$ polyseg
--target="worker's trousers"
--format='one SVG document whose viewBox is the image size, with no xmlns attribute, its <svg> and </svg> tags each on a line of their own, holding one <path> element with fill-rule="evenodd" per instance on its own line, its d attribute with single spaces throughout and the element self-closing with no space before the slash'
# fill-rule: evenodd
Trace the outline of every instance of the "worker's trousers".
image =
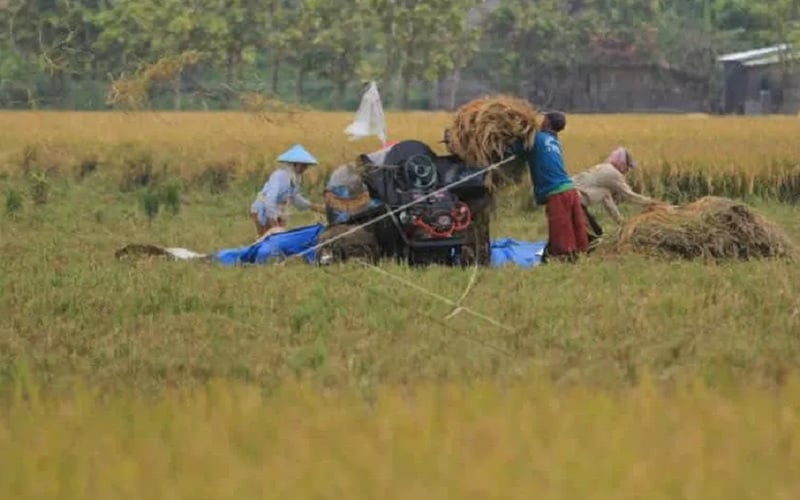
<svg viewBox="0 0 800 500">
<path fill-rule="evenodd" d="M 285 222 L 282 218 L 278 218 L 276 222 L 271 224 L 268 219 L 265 225 L 261 223 L 257 214 L 252 212 L 251 213 L 251 217 L 254 222 L 256 229 L 257 237 L 260 238 L 266 235 L 267 233 L 276 231 L 285 228 Z"/>
<path fill-rule="evenodd" d="M 586 219 L 581 202 L 580 196 L 577 190 L 573 189 L 548 197 L 546 205 L 546 213 L 548 221 L 548 255 L 552 257 L 569 256 L 574 256 L 578 253 L 587 252 L 589 247 Z"/>
</svg>

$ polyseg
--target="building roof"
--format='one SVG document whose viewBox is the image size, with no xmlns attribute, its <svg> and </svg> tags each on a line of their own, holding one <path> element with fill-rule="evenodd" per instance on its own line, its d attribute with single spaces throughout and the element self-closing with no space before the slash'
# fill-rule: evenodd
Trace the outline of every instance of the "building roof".
<svg viewBox="0 0 800 500">
<path fill-rule="evenodd" d="M 726 63 L 727 62 L 737 62 L 745 66 L 757 66 L 777 63 L 781 61 L 781 56 L 785 54 L 792 58 L 798 57 L 798 52 L 792 50 L 791 44 L 781 44 L 774 46 L 735 53 L 726 54 L 718 58 L 718 62 Z"/>
</svg>

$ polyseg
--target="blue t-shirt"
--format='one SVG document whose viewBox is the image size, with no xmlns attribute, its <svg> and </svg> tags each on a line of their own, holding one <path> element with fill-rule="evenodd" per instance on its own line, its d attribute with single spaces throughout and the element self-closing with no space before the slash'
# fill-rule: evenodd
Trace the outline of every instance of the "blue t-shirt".
<svg viewBox="0 0 800 500">
<path fill-rule="evenodd" d="M 557 137 L 554 133 L 546 131 L 539 131 L 535 136 L 533 147 L 530 151 L 525 151 L 518 143 L 511 151 L 517 154 L 526 154 L 534 190 L 535 199 L 538 204 L 545 204 L 549 196 L 573 189 L 574 185 L 565 168 L 560 144 Z"/>
</svg>

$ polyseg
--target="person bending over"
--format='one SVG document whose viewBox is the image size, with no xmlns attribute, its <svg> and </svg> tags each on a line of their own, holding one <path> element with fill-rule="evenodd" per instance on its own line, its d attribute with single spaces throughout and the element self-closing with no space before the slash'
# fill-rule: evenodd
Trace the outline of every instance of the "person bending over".
<svg viewBox="0 0 800 500">
<path fill-rule="evenodd" d="M 637 166 L 627 149 L 622 146 L 614 150 L 606 161 L 574 176 L 573 181 L 581 195 L 582 202 L 587 209 L 592 206 L 602 204 L 617 224 L 621 225 L 625 221 L 614 199 L 627 201 L 644 206 L 672 206 L 663 202 L 635 193 L 626 181 L 626 175 Z"/>
<path fill-rule="evenodd" d="M 527 151 L 519 141 L 511 151 L 526 157 L 528 163 L 536 202 L 541 205 L 545 205 L 548 224 L 548 241 L 546 253 L 549 258 L 574 260 L 577 255 L 588 251 L 588 242 L 587 223 L 581 203 L 581 197 L 565 168 L 561 145 L 557 134 L 566 127 L 566 117 L 562 112 L 546 112 L 540 131 L 535 134 L 533 147 Z"/>
<path fill-rule="evenodd" d="M 310 209 L 321 214 L 325 212 L 323 205 L 312 203 L 301 194 L 299 188 L 303 174 L 309 166 L 318 164 L 317 160 L 300 145 L 296 145 L 277 158 L 281 165 L 272 173 L 255 200 L 251 206 L 250 212 L 256 226 L 257 236 L 260 238 L 268 234 L 285 229 L 287 225 L 287 218 L 284 207 L 291 202 L 296 207 L 302 210 Z"/>
</svg>

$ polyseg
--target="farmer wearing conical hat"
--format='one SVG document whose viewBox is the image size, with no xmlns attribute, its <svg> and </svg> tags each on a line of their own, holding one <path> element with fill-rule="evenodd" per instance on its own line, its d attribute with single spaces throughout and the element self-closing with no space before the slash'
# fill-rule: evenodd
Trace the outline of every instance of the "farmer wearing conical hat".
<svg viewBox="0 0 800 500">
<path fill-rule="evenodd" d="M 309 166 L 318 164 L 317 160 L 300 145 L 295 145 L 277 158 L 280 163 L 280 167 L 272 173 L 249 210 L 256 226 L 258 237 L 264 236 L 268 233 L 279 231 L 286 227 L 287 218 L 285 208 L 290 202 L 299 209 L 304 210 L 310 209 L 320 213 L 324 213 L 324 207 L 320 204 L 312 203 L 301 194 L 299 189 L 302 179 L 302 175 Z"/>
<path fill-rule="evenodd" d="M 602 203 L 606 210 L 617 224 L 622 224 L 624 220 L 614 200 L 626 200 L 636 204 L 645 206 L 660 205 L 665 205 L 663 202 L 635 193 L 626 181 L 626 175 L 637 166 L 627 149 L 623 147 L 618 147 L 610 155 L 606 161 L 574 176 L 573 181 L 580 192 L 584 207 L 588 207 Z"/>
</svg>

